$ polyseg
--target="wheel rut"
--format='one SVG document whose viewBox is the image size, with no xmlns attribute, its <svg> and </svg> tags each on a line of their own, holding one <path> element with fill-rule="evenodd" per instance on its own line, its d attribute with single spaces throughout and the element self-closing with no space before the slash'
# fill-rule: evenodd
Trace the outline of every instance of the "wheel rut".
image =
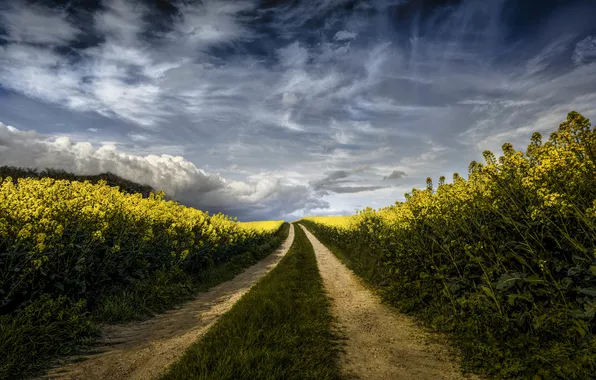
<svg viewBox="0 0 596 380">
<path fill-rule="evenodd" d="M 344 379 L 365 379 L 372 380 L 391 379 L 408 380 L 439 379 L 449 380 L 458 379 L 479 379 L 471 375 L 465 376 L 461 374 L 456 357 L 444 341 L 437 335 L 429 333 L 415 324 L 411 318 L 397 312 L 381 302 L 380 298 L 362 283 L 354 273 L 346 267 L 309 231 L 300 224 L 313 246 L 319 269 L 325 288 L 331 299 L 331 311 L 336 321 L 334 327 L 335 332 L 344 341 L 339 360 L 340 369 Z"/>
<path fill-rule="evenodd" d="M 291 225 L 288 237 L 276 251 L 258 263 L 248 268 L 231 280 L 220 284 L 205 292 L 201 293 L 192 301 L 149 320 L 141 322 L 104 326 L 102 337 L 93 351 L 87 355 L 69 358 L 61 365 L 50 370 L 42 379 L 78 379 L 93 380 L 98 379 L 141 380 L 155 379 L 170 365 L 182 356 L 186 349 L 198 339 L 224 314 L 264 275 L 276 266 L 289 249 L 294 239 L 294 226 Z"/>
</svg>

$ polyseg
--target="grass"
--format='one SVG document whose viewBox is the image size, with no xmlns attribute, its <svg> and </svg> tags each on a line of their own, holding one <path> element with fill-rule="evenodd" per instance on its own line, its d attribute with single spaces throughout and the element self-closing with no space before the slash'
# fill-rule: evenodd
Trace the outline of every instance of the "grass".
<svg viewBox="0 0 596 380">
<path fill-rule="evenodd" d="M 590 333 L 585 333 L 584 342 L 555 340 L 562 324 L 555 322 L 568 320 L 569 316 L 562 313 L 542 315 L 535 325 L 528 328 L 521 327 L 517 335 L 502 334 L 502 325 L 486 323 L 487 318 L 479 312 L 461 313 L 455 314 L 447 307 L 430 302 L 417 309 L 408 308 L 409 296 L 396 297 L 394 285 L 383 276 L 384 269 L 381 255 L 374 256 L 374 252 L 364 244 L 348 244 L 344 247 L 334 238 L 325 234 L 323 230 L 313 222 L 303 220 L 299 222 L 305 225 L 334 255 L 363 280 L 366 285 L 382 297 L 385 303 L 412 317 L 431 331 L 445 333 L 452 346 L 462 354 L 461 369 L 467 373 L 474 373 L 488 378 L 503 379 L 532 379 L 536 380 L 555 379 L 592 379 L 596 349 L 596 341 Z M 551 336 L 543 337 L 533 331 L 540 327 L 539 322 L 550 323 Z M 534 357 L 539 356 L 544 360 L 548 359 L 552 362 L 551 366 L 537 366 Z M 548 349 L 547 355 L 541 354 Z M 453 321 L 459 319 L 458 324 Z M 554 356 L 557 349 L 558 356 Z M 493 320 L 497 320 L 498 314 Z M 484 337 L 490 336 L 490 340 Z"/>
<path fill-rule="evenodd" d="M 160 380 L 189 379 L 312 379 L 322 380 L 339 378 L 336 358 L 337 342 L 331 331 L 332 318 L 329 309 L 329 302 L 323 289 L 322 280 L 319 274 L 313 249 L 304 232 L 296 225 L 294 242 L 288 253 L 272 271 L 264 277 L 227 313 L 207 332 L 205 336 L 190 347 L 181 359 L 177 362 L 162 376 Z"/>
<path fill-rule="evenodd" d="M 90 344 L 99 334 L 101 323 L 117 323 L 146 319 L 157 313 L 163 312 L 192 298 L 197 292 L 206 290 L 220 283 L 230 280 L 245 269 L 274 252 L 287 237 L 289 232 L 289 224 L 285 222 L 272 239 L 250 251 L 234 257 L 224 264 L 212 267 L 197 274 L 190 274 L 180 270 L 156 271 L 148 278 L 134 282 L 125 289 L 116 289 L 111 293 L 105 294 L 95 301 L 92 307 L 88 306 L 84 300 L 73 302 L 65 297 L 53 298 L 45 295 L 24 309 L 10 315 L 0 315 L 0 379 L 24 378 L 38 374 L 46 368 L 52 358 L 72 354 Z"/>
<path fill-rule="evenodd" d="M 192 298 L 198 291 L 205 291 L 218 284 L 230 280 L 245 269 L 261 260 L 276 250 L 287 237 L 289 232 L 289 224 L 285 223 L 279 229 L 274 238 L 250 251 L 233 257 L 223 264 L 212 267 L 197 274 L 190 274 L 181 270 L 157 271 L 150 278 L 134 283 L 124 291 L 120 290 L 113 294 L 107 294 L 100 298 L 97 305 L 94 309 L 93 316 L 95 321 L 106 323 L 120 323 L 135 320 L 142 320 L 152 316 L 156 313 L 163 312 Z"/>
<path fill-rule="evenodd" d="M 304 226 L 314 235 L 315 235 L 320 242 L 324 243 L 325 247 L 331 252 L 347 267 L 352 271 L 356 272 L 356 263 L 341 249 L 325 236 L 321 234 L 316 234 L 317 228 L 317 224 L 316 223 L 306 219 L 303 219 L 299 222 Z"/>
<path fill-rule="evenodd" d="M 47 362 L 49 355 L 71 355 L 77 347 L 88 345 L 97 334 L 97 328 L 90 320 L 84 301 L 74 303 L 64 297 L 53 299 L 43 295 L 35 302 L 25 308 L 15 315 L 6 315 L 0 316 L 0 379 L 12 379 L 23 378 L 40 370 Z"/>
</svg>

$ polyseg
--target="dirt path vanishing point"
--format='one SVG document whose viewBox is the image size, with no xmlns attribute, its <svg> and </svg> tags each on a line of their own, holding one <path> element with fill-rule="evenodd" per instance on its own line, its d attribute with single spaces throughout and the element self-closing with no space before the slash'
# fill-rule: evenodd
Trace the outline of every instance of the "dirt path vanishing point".
<svg viewBox="0 0 596 380">
<path fill-rule="evenodd" d="M 347 379 L 368 379 L 372 380 L 385 379 L 411 380 L 442 379 L 477 379 L 472 376 L 465 377 L 461 375 L 456 361 L 446 345 L 437 341 L 433 336 L 416 325 L 411 318 L 398 313 L 382 303 L 377 295 L 363 285 L 358 277 L 346 267 L 312 234 L 305 228 L 301 226 L 314 248 L 319 269 L 325 288 L 331 299 L 332 305 L 332 313 L 336 319 L 336 331 L 346 341 L 339 359 L 340 369 L 343 377 Z"/>
<path fill-rule="evenodd" d="M 200 293 L 196 299 L 185 304 L 178 308 L 143 322 L 106 326 L 100 343 L 99 352 L 89 355 L 87 360 L 80 361 L 75 359 L 65 366 L 52 369 L 44 379 L 79 379 L 92 380 L 96 379 L 141 380 L 148 380 L 156 378 L 170 365 L 183 355 L 186 349 L 202 335 L 225 313 L 265 274 L 275 267 L 289 249 L 294 239 L 294 226 L 291 225 L 288 237 L 279 249 L 258 263 L 248 268 L 230 281 L 220 284 L 206 292 Z"/>
</svg>

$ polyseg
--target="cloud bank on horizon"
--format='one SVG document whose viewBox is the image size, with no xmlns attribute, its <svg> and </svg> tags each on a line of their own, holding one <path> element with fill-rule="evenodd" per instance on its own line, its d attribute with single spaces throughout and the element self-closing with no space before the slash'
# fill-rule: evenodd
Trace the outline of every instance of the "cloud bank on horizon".
<svg viewBox="0 0 596 380">
<path fill-rule="evenodd" d="M 309 214 L 348 214 L 365 207 L 382 207 L 402 198 L 413 187 L 425 187 L 425 178 L 466 172 L 469 161 L 482 158 L 480 152 L 488 148 L 498 153 L 504 141 L 523 149 L 533 131 L 552 132 L 571 110 L 596 118 L 596 3 L 585 0 L 546 0 L 538 7 L 512 0 L 463 1 L 451 0 L 308 0 L 285 2 L 248 0 L 160 1 L 107 0 L 70 2 L 19 0 L 0 3 L 0 165 L 61 168 L 78 173 L 110 172 L 163 190 L 186 205 L 237 216 L 242 220 L 278 218 L 294 219 Z"/>
</svg>

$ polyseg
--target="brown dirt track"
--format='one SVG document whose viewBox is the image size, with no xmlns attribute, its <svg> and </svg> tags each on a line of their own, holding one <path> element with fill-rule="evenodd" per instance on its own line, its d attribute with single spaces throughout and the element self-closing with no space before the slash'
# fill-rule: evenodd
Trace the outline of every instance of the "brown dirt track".
<svg viewBox="0 0 596 380">
<path fill-rule="evenodd" d="M 200 337 L 225 313 L 264 275 L 273 269 L 290 248 L 294 238 L 294 226 L 291 224 L 288 238 L 276 252 L 246 270 L 231 280 L 218 285 L 204 293 L 200 293 L 196 299 L 170 311 L 144 322 L 104 326 L 103 336 L 95 350 L 85 357 L 76 357 L 68 359 L 63 365 L 52 369 L 43 379 L 70 379 L 93 380 L 97 379 L 140 380 L 149 380 L 157 377 L 184 353 L 186 349 Z"/>
<path fill-rule="evenodd" d="M 314 249 L 319 269 L 326 290 L 332 301 L 332 313 L 336 319 L 335 331 L 345 341 L 339 360 L 342 377 L 349 379 L 363 379 L 372 380 L 389 379 L 393 380 L 472 379 L 477 377 L 462 375 L 457 364 L 457 357 L 440 336 L 429 333 L 414 323 L 412 319 L 393 310 L 381 302 L 378 296 L 365 286 L 357 276 L 340 262 L 318 239 L 302 226 Z"/>
</svg>

